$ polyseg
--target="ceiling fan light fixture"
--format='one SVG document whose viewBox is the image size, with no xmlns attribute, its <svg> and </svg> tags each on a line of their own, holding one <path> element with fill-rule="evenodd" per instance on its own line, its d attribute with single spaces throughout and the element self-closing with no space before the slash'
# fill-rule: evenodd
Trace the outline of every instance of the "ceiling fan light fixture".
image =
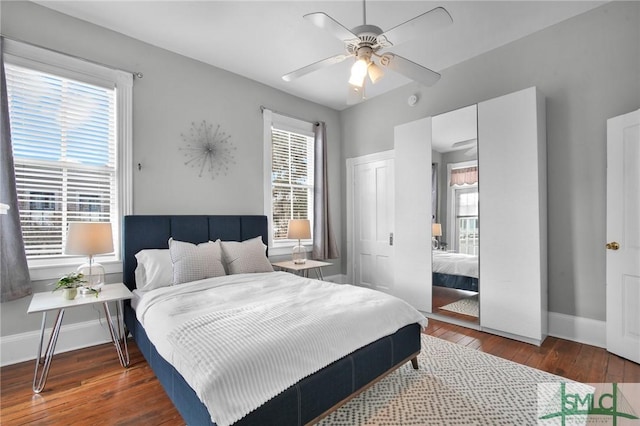
<svg viewBox="0 0 640 426">
<path fill-rule="evenodd" d="M 365 59 L 357 59 L 351 68 L 351 73 L 349 81 L 349 84 L 359 87 L 363 87 L 365 76 L 366 78 L 368 67 L 369 65 Z"/>
<path fill-rule="evenodd" d="M 368 74 L 369 78 L 374 85 L 378 80 L 384 76 L 384 71 L 376 64 L 372 61 L 368 67 Z"/>
</svg>

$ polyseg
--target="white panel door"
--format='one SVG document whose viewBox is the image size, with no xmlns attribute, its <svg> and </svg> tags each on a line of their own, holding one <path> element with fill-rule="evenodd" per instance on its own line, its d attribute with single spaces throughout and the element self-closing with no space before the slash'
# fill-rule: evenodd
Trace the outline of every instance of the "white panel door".
<svg viewBox="0 0 640 426">
<path fill-rule="evenodd" d="M 607 350 L 640 364 L 640 110 L 634 112 L 608 120 L 607 125 L 607 222 L 606 287 Z"/>
<path fill-rule="evenodd" d="M 368 287 L 387 292 L 392 292 L 393 284 L 394 256 L 394 249 L 392 244 L 394 216 L 394 159 L 386 159 L 366 163 L 356 164 L 353 168 L 353 181 L 354 185 L 353 196 L 353 220 L 354 242 L 353 258 L 354 284 Z"/>
</svg>

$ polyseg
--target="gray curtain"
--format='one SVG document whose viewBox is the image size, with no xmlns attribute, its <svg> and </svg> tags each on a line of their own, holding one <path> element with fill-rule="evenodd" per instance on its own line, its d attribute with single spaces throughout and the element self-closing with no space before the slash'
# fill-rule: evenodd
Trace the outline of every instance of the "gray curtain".
<svg viewBox="0 0 640 426">
<path fill-rule="evenodd" d="M 339 258 L 339 251 L 330 220 L 329 207 L 329 202 L 327 178 L 327 167 L 326 126 L 324 122 L 315 123 L 314 130 L 314 156 L 315 160 L 314 179 L 314 225 L 312 258 L 318 260 Z"/>
<path fill-rule="evenodd" d="M 436 163 L 432 163 L 432 188 L 431 192 L 432 208 L 432 223 L 438 223 L 438 166 Z"/>
<path fill-rule="evenodd" d="M 4 47 L 4 39 L 0 38 L 0 45 L 1 103 L 0 107 L 1 119 L 0 180 L 0 201 L 11 206 L 7 214 L 0 214 L 0 288 L 1 292 L 0 303 L 21 298 L 31 294 L 32 290 L 19 217 L 11 137 L 10 129 L 6 80 L 3 57 Z"/>
</svg>

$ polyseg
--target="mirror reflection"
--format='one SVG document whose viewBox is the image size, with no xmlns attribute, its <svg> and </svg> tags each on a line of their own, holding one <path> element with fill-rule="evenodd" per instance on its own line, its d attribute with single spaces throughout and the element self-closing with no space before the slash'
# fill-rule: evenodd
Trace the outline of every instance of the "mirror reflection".
<svg viewBox="0 0 640 426">
<path fill-rule="evenodd" d="M 431 312 L 464 321 L 479 323 L 479 230 L 478 203 L 479 199 L 478 184 L 478 175 L 477 106 L 474 105 L 435 116 L 432 120 L 432 260 L 433 280 L 432 296 L 433 304 Z"/>
</svg>

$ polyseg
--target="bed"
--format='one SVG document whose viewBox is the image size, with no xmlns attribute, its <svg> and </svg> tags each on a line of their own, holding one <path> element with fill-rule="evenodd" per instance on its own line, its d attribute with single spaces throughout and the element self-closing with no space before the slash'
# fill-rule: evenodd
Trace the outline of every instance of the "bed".
<svg viewBox="0 0 640 426">
<path fill-rule="evenodd" d="M 436 286 L 466 290 L 478 292 L 478 279 L 479 275 L 478 256 L 434 250 L 432 254 L 433 275 L 432 284 Z"/>
<path fill-rule="evenodd" d="M 312 424 L 385 375 L 410 360 L 417 369 L 417 355 L 420 350 L 420 331 L 426 320 L 422 319 L 399 327 L 396 331 L 372 339 L 367 343 L 330 363 L 313 373 L 305 376 L 236 421 L 228 422 L 237 425 L 293 425 Z M 123 234 L 123 282 L 132 290 L 136 290 L 136 254 L 143 250 L 167 248 L 169 238 L 196 244 L 218 240 L 239 242 L 260 239 L 263 244 L 267 242 L 267 220 L 265 216 L 175 216 L 162 215 L 158 216 L 128 216 L 124 218 Z M 148 332 L 158 334 L 157 330 L 146 330 L 139 319 L 131 303 L 125 305 L 125 321 L 128 329 L 168 395 L 188 425 L 216 424 L 212 419 L 211 411 L 184 377 L 161 354 L 166 343 L 153 344 Z M 258 274 L 280 281 L 288 281 L 292 275 L 283 272 Z M 231 278 L 220 277 L 211 279 L 216 283 L 214 287 Z M 196 287 L 208 285 L 202 280 L 186 284 Z M 310 285 L 323 286 L 331 285 L 314 280 Z M 169 333 L 165 334 L 182 336 L 189 333 Z M 238 278 L 246 280 L 247 274 L 239 274 Z M 227 390 L 218 388 L 218 392 L 223 393 Z M 159 289 L 162 293 L 170 289 Z M 140 309 L 135 300 L 133 304 Z"/>
</svg>

